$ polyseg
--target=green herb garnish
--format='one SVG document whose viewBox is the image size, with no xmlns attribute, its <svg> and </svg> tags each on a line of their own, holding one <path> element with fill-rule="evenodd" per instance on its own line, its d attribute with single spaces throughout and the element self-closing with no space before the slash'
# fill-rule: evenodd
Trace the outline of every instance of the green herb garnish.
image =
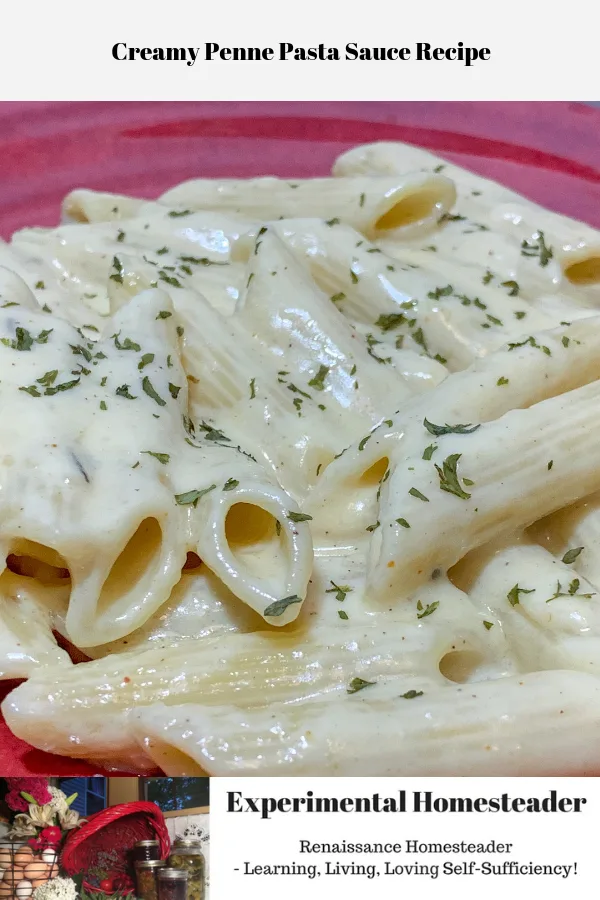
<svg viewBox="0 0 600 900">
<path fill-rule="evenodd" d="M 578 557 L 585 548 L 582 546 L 571 549 L 566 552 L 562 558 L 562 562 L 568 565 L 573 563 Z"/>
<path fill-rule="evenodd" d="M 446 423 L 445 425 L 436 425 L 430 422 L 425 417 L 423 424 L 428 431 L 435 436 L 439 436 L 447 434 L 468 434 L 472 433 L 482 426 L 481 425 L 463 424 L 450 425 Z"/>
<path fill-rule="evenodd" d="M 508 296 L 518 296 L 520 288 L 518 283 L 513 280 L 509 280 L 501 283 L 501 286 L 509 289 Z"/>
<path fill-rule="evenodd" d="M 332 584 L 332 588 L 326 589 L 325 593 L 336 593 L 336 600 L 340 602 L 344 601 L 347 593 L 352 592 L 353 589 L 347 585 L 339 585 L 334 582 L 331 579 L 330 582 Z"/>
<path fill-rule="evenodd" d="M 581 594 L 577 593 L 580 586 L 580 580 L 576 578 L 570 582 L 567 592 L 563 592 L 560 581 L 557 581 L 557 588 L 553 596 L 546 600 L 546 604 L 555 599 L 565 597 L 580 597 L 586 599 L 591 599 L 596 593 L 585 593 Z"/>
<path fill-rule="evenodd" d="M 355 677 L 350 681 L 349 685 L 346 690 L 348 694 L 353 694 L 360 691 L 369 686 L 375 685 L 377 682 L 365 680 L 359 677 Z"/>
<path fill-rule="evenodd" d="M 443 287 L 436 287 L 435 291 L 428 292 L 427 296 L 429 299 L 436 300 L 440 299 L 441 297 L 450 296 L 453 292 L 453 286 L 449 284 Z"/>
<path fill-rule="evenodd" d="M 163 281 L 169 285 L 174 287 L 181 288 L 182 286 L 180 282 L 176 277 L 168 275 L 163 269 L 159 273 L 159 279 Z"/>
<path fill-rule="evenodd" d="M 52 396 L 59 392 L 66 391 L 72 389 L 77 386 L 81 382 L 79 377 L 75 379 L 68 382 L 64 382 L 57 385 L 54 385 L 46 388 L 44 392 L 45 395 Z"/>
<path fill-rule="evenodd" d="M 510 590 L 507 595 L 507 598 L 512 607 L 515 607 L 520 602 L 519 597 L 520 594 L 527 594 L 535 592 L 535 589 L 523 589 L 519 587 L 517 582 Z"/>
<path fill-rule="evenodd" d="M 144 392 L 154 400 L 160 406 L 166 406 L 166 401 L 160 397 L 152 385 L 148 376 L 145 376 L 142 381 L 142 387 Z"/>
<path fill-rule="evenodd" d="M 471 494 L 466 492 L 461 485 L 457 473 L 457 467 L 458 461 L 463 454 L 451 454 L 442 462 L 442 467 L 435 465 L 440 481 L 440 489 L 466 500 L 470 499 Z"/>
<path fill-rule="evenodd" d="M 129 384 L 125 384 L 117 388 L 115 392 L 117 396 L 121 396 L 129 400 L 137 399 L 137 396 L 134 396 L 129 393 Z"/>
<path fill-rule="evenodd" d="M 58 370 L 52 370 L 47 372 L 41 377 L 35 380 L 45 387 L 47 387 L 53 384 L 58 374 Z"/>
<path fill-rule="evenodd" d="M 523 240 L 521 244 L 521 255 L 528 257 L 538 257 L 540 266 L 545 268 L 553 257 L 553 250 L 546 245 L 543 231 L 538 231 L 532 235 L 533 241 Z"/>
<path fill-rule="evenodd" d="M 421 601 L 419 600 L 417 604 L 417 608 L 419 611 L 417 614 L 417 618 L 420 619 L 427 617 L 434 613 L 439 607 L 439 601 L 435 601 L 429 604 L 423 608 Z"/>
<path fill-rule="evenodd" d="M 385 332 L 392 330 L 397 328 L 406 322 L 406 316 L 402 313 L 391 313 L 387 314 L 381 314 L 376 321 L 375 325 Z"/>
<path fill-rule="evenodd" d="M 320 365 L 318 371 L 314 377 L 307 384 L 315 390 L 322 391 L 325 389 L 324 380 L 329 372 L 330 367 L 324 365 Z"/>
<path fill-rule="evenodd" d="M 112 266 L 116 271 L 108 277 L 116 282 L 121 284 L 123 283 L 124 267 L 118 257 L 114 256 L 112 262 Z"/>
<path fill-rule="evenodd" d="M 413 340 L 419 345 L 422 346 L 427 354 L 428 350 L 425 337 L 422 328 L 418 328 L 412 335 Z"/>
<path fill-rule="evenodd" d="M 297 513 L 293 511 L 287 511 L 286 517 L 291 521 L 295 523 L 300 523 L 312 520 L 313 517 L 307 514 L 303 513 Z"/>
<path fill-rule="evenodd" d="M 202 421 L 199 427 L 202 432 L 204 432 L 204 439 L 208 441 L 224 441 L 229 442 L 230 440 L 223 432 L 209 425 L 203 420 Z"/>
<path fill-rule="evenodd" d="M 176 495 L 174 498 L 178 505 L 191 505 L 195 508 L 200 498 L 217 488 L 216 483 L 207 488 L 200 490 L 193 490 Z M 156 455 L 155 453 L 150 455 Z"/>
<path fill-rule="evenodd" d="M 290 605 L 297 603 L 301 603 L 302 599 L 296 595 L 292 595 L 277 601 L 275 601 L 265 608 L 263 615 L 266 617 L 277 617 L 283 614 Z"/>
<path fill-rule="evenodd" d="M 138 369 L 141 371 L 147 365 L 153 362 L 154 358 L 154 353 L 147 353 L 143 355 L 138 364 Z"/>
<path fill-rule="evenodd" d="M 141 348 L 139 344 L 135 342 L 128 338 L 125 338 L 121 343 L 120 338 L 120 331 L 112 336 L 114 340 L 115 346 L 118 350 L 131 350 L 136 352 L 140 352 Z"/>
</svg>

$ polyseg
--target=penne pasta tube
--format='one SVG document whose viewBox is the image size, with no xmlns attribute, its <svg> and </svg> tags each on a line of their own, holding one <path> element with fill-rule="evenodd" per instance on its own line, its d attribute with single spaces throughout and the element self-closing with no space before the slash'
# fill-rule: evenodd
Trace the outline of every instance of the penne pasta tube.
<svg viewBox="0 0 600 900">
<path fill-rule="evenodd" d="M 386 363 L 373 352 L 371 346 L 361 344 L 352 326 L 336 308 L 334 303 L 328 302 L 307 278 L 289 252 L 282 246 L 281 241 L 265 228 L 257 243 L 258 251 L 251 256 L 247 286 L 236 314 L 241 325 L 280 362 L 285 373 L 289 368 L 307 384 L 321 377 L 327 381 L 328 403 L 344 410 L 348 416 L 361 414 L 376 422 L 384 406 L 381 396 L 381 369 L 387 369 Z M 394 370 L 385 372 L 398 397 L 408 397 L 412 393 L 400 374 Z"/>
<path fill-rule="evenodd" d="M 199 179 L 183 183 L 162 195 L 159 202 L 176 209 L 209 210 L 226 210 L 266 222 L 282 214 L 284 218 L 312 217 L 325 219 L 338 218 L 370 237 L 380 234 L 409 236 L 423 233 L 434 227 L 439 217 L 452 208 L 455 200 L 454 184 L 449 180 L 437 175 L 406 174 L 401 178 L 331 178 L 289 181 L 272 178 L 215 181 Z"/>
<path fill-rule="evenodd" d="M 191 704 L 177 707 L 158 705 L 137 712 L 135 728 L 142 751 L 171 776 L 207 774 L 214 776 L 306 776 L 317 772 L 324 776 L 393 776 L 400 771 L 407 776 L 538 776 L 593 775 L 598 771 L 600 727 L 599 679 L 579 672 L 557 671 L 532 673 L 480 684 L 471 692 L 454 687 L 432 691 L 428 683 L 393 679 L 335 701 L 272 706 L 269 710 L 267 729 L 265 710 L 243 711 L 236 707 L 212 708 Z M 405 694 L 416 693 L 412 700 L 398 695 L 411 684 Z"/>
<path fill-rule="evenodd" d="M 212 425 L 202 422 L 195 447 L 187 444 L 182 418 L 187 422 L 188 435 L 195 433 L 187 415 L 186 379 L 179 362 L 177 333 L 169 297 L 156 291 L 136 297 L 115 316 L 113 337 L 94 344 L 70 325 L 54 319 L 52 329 L 41 329 L 48 320 L 40 313 L 6 310 L 3 325 L 6 334 L 0 348 L 7 359 L 12 382 L 2 381 L 5 402 L 22 390 L 35 415 L 38 440 L 48 448 L 48 464 L 42 469 L 30 464 L 31 444 L 27 416 L 10 423 L 5 430 L 5 448 L 20 461 L 18 470 L 5 464 L 1 538 L 10 553 L 16 536 L 44 547 L 52 533 L 51 549 L 71 575 L 72 586 L 65 626 L 69 639 L 82 648 L 112 641 L 137 628 L 167 600 L 180 575 L 188 550 L 196 550 L 234 592 L 262 613 L 271 605 L 293 594 L 303 599 L 313 558 L 309 531 L 289 520 L 296 504 L 275 484 L 266 482 L 261 472 L 234 447 L 223 449 L 229 440 Z M 240 515 L 239 510 L 247 512 L 249 527 L 228 541 L 225 522 Z M 71 427 L 58 439 L 56 422 L 68 402 Z M 299 613 L 295 602 L 276 615 L 275 623 L 281 626 Z M 253 549 L 271 569 L 265 577 L 251 570 Z M 84 528 L 80 521 L 82 508 L 103 509 L 103 518 L 89 517 Z M 244 569 L 232 556 L 236 541 L 244 544 Z M 238 480 L 231 477 L 232 453 L 240 456 Z M 275 521 L 281 521 L 281 534 L 275 537 Z M 14 351 L 29 348 L 27 357 Z"/>
<path fill-rule="evenodd" d="M 391 257 L 360 237 L 357 232 L 345 226 L 282 221 L 273 226 L 297 257 L 307 265 L 312 275 L 336 301 L 335 306 L 353 321 L 362 323 L 379 338 L 409 344 L 455 370 L 468 366 L 474 359 L 521 335 L 525 326 L 528 331 L 554 327 L 560 320 L 547 316 L 511 295 L 515 291 L 484 285 L 478 274 L 469 277 L 469 270 L 445 261 L 440 264 L 436 254 L 406 250 L 401 244 Z"/>
<path fill-rule="evenodd" d="M 600 232 L 582 223 L 549 211 L 503 186 L 461 168 L 418 148 L 396 143 L 383 142 L 355 148 L 338 158 L 333 168 L 333 174 L 339 178 L 376 176 L 383 177 L 400 177 L 407 171 L 441 173 L 455 183 L 457 191 L 457 213 L 463 212 L 465 208 L 473 208 L 478 219 L 489 229 L 511 237 L 524 254 L 536 257 L 546 265 L 553 258 L 558 265 L 558 271 L 567 291 L 569 284 L 582 288 L 600 286 Z M 598 299 L 598 290 L 589 295 Z"/>
<path fill-rule="evenodd" d="M 2 710 L 13 731 L 23 739 L 50 752 L 62 752 L 76 734 L 75 754 L 100 761 L 110 753 L 123 764 L 140 768 L 139 751 L 133 731 L 131 710 L 165 701 L 170 705 L 193 702 L 216 707 L 237 702 L 244 708 L 264 708 L 266 702 L 290 702 L 333 695 L 344 699 L 348 685 L 356 676 L 369 679 L 392 675 L 410 682 L 419 679 L 442 686 L 451 681 L 468 681 L 480 667 L 503 675 L 512 670 L 501 630 L 490 632 L 483 627 L 483 618 L 460 591 L 443 579 L 418 595 L 422 605 L 439 604 L 437 615 L 418 619 L 413 600 L 385 621 L 366 607 L 361 593 L 348 592 L 344 604 L 351 621 L 359 623 L 359 632 L 350 642 L 335 609 L 340 600 L 322 585 L 309 603 L 319 605 L 293 630 L 247 634 L 225 634 L 197 642 L 157 643 L 143 651 L 121 653 L 78 666 L 78 683 L 64 677 L 58 668 L 46 669 L 43 678 L 35 674 L 6 699 Z M 98 744 L 98 731 L 109 710 L 109 718 Z M 48 717 L 55 723 L 51 732 L 43 725 Z M 398 628 L 404 637 L 399 646 Z"/>
<path fill-rule="evenodd" d="M 500 624 L 522 670 L 564 669 L 577 670 L 593 674 L 600 669 L 600 618 L 595 587 L 580 574 L 577 558 L 571 563 L 566 563 L 526 539 L 503 547 L 494 544 L 466 557 L 451 573 L 452 581 L 468 592 L 471 602 Z"/>
<path fill-rule="evenodd" d="M 256 233 L 257 227 L 231 216 L 208 216 L 201 213 L 172 219 L 163 207 L 158 207 L 159 214 L 128 219 L 127 224 L 111 222 L 91 225 L 65 225 L 52 231 L 24 230 L 13 236 L 12 248 L 20 260 L 19 269 L 37 295 L 40 305 L 46 304 L 53 313 L 69 318 L 74 300 L 81 318 L 78 324 L 89 322 L 93 310 L 97 316 L 92 323 L 101 328 L 102 317 L 116 311 L 110 302 L 117 287 L 133 285 L 137 291 L 153 286 L 159 286 L 175 295 L 183 287 L 201 292 L 217 306 L 226 305 L 231 313 L 238 297 L 244 274 L 242 264 L 232 262 L 232 249 L 247 230 Z M 129 266 L 121 282 L 115 281 L 115 258 L 121 266 Z"/>
<path fill-rule="evenodd" d="M 44 583 L 32 583 L 33 572 L 28 566 L 29 559 L 23 556 L 17 557 L 13 554 L 9 559 L 9 564 L 16 573 L 6 570 L 0 578 L 0 680 L 27 678 L 35 668 L 51 665 L 71 666 L 67 653 L 58 647 L 52 633 L 53 617 L 64 609 L 68 601 L 68 587 L 64 585 L 65 578 L 54 578 L 55 574 L 49 566 L 41 573 Z M 30 576 L 25 581 L 17 576 L 22 572 Z"/>
<path fill-rule="evenodd" d="M 142 199 L 108 192 L 100 192 L 84 189 L 76 189 L 67 194 L 63 201 L 62 208 L 62 217 L 64 222 L 93 223 L 112 221 L 118 221 L 135 217 L 148 201 Z"/>
<path fill-rule="evenodd" d="M 437 435 L 435 458 L 409 457 L 391 473 L 380 515 L 381 528 L 374 534 L 371 546 L 371 589 L 380 602 L 387 602 L 399 585 L 408 593 L 428 579 L 434 570 L 445 571 L 468 551 L 506 533 L 528 525 L 564 505 L 573 497 L 581 497 L 600 489 L 600 475 L 593 448 L 598 436 L 590 420 L 591 412 L 600 395 L 600 382 L 595 382 L 543 401 L 525 410 L 515 410 L 470 432 Z M 395 527 L 398 516 L 409 522 L 409 529 Z M 432 433 L 423 427 L 424 444 Z M 579 449 L 575 459 L 572 452 L 574 445 Z M 543 446 L 539 441 L 540 430 L 544 435 Z"/>
<path fill-rule="evenodd" d="M 534 523 L 529 530 L 531 537 L 553 554 L 561 557 L 572 548 L 582 548 L 577 555 L 577 572 L 587 579 L 596 589 L 600 588 L 600 559 L 599 555 L 600 543 L 600 495 L 596 492 Z"/>
<path fill-rule="evenodd" d="M 197 419 L 218 415 L 220 425 L 235 443 L 243 444 L 244 450 L 267 465 L 285 489 L 300 499 L 316 479 L 317 469 L 329 463 L 346 441 L 354 438 L 370 422 L 367 413 L 353 410 L 347 377 L 341 385 L 349 397 L 348 404 L 329 403 L 333 391 L 326 382 L 332 367 L 313 369 L 313 378 L 289 360 L 285 371 L 267 348 L 258 348 L 234 316 L 226 319 L 213 310 L 199 297 L 179 292 L 178 311 L 185 328 L 183 344 L 183 362 L 188 374 L 192 417 Z"/>
<path fill-rule="evenodd" d="M 158 644 L 169 644 L 178 641 L 197 641 L 231 632 L 252 632 L 264 627 L 264 619 L 248 606 L 242 603 L 202 561 L 194 552 L 188 554 L 180 579 L 166 602 L 138 629 L 115 641 L 94 647 L 85 647 L 86 656 L 93 659 L 119 653 L 145 650 Z M 58 633 L 63 634 L 64 630 L 61 618 L 57 616 L 53 626 Z"/>
<path fill-rule="evenodd" d="M 453 374 L 427 395 L 413 399 L 384 419 L 375 431 L 365 433 L 361 439 L 343 451 L 323 472 L 306 505 L 306 509 L 314 518 L 313 529 L 321 543 L 327 533 L 341 527 L 343 539 L 365 537 L 365 529 L 379 520 L 377 491 L 386 498 L 390 476 L 383 482 L 386 473 L 413 456 L 421 457 L 426 448 L 436 444 L 435 436 L 426 432 L 423 426 L 424 418 L 435 424 L 489 422 L 514 409 L 524 409 L 543 400 L 587 384 L 597 379 L 600 372 L 596 357 L 600 344 L 591 318 L 552 331 L 538 333 L 519 346 L 500 349 L 473 364 L 469 369 Z M 391 538 L 400 540 L 401 527 L 388 529 Z M 544 353 L 541 347 L 547 347 L 551 354 Z M 399 512 L 394 518 L 404 518 Z"/>
</svg>

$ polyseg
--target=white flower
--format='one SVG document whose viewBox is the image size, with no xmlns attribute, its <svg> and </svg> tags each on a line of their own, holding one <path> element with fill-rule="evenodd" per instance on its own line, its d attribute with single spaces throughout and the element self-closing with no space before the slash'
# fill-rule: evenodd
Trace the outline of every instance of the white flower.
<svg viewBox="0 0 600 900">
<path fill-rule="evenodd" d="M 9 840 L 18 839 L 30 836 L 37 836 L 37 828 L 28 815 L 23 813 L 19 813 L 15 817 L 13 821 L 11 830 L 6 835 Z"/>
<path fill-rule="evenodd" d="M 49 804 L 52 809 L 57 813 L 63 813 L 67 811 L 68 807 L 66 801 L 66 796 L 62 790 L 50 785 L 48 789 L 52 798 Z"/>
<path fill-rule="evenodd" d="M 83 824 L 85 820 L 80 819 L 79 814 L 77 811 L 71 809 L 67 809 L 64 813 L 59 812 L 59 823 L 63 831 L 71 830 Z"/>
<path fill-rule="evenodd" d="M 43 828 L 54 825 L 55 812 L 50 803 L 42 806 L 30 804 L 29 809 L 29 816 L 34 825 L 36 825 L 40 828 Z"/>
<path fill-rule="evenodd" d="M 73 880 L 69 878 L 57 877 L 39 886 L 33 893 L 33 900 L 77 900 L 77 889 Z"/>
</svg>

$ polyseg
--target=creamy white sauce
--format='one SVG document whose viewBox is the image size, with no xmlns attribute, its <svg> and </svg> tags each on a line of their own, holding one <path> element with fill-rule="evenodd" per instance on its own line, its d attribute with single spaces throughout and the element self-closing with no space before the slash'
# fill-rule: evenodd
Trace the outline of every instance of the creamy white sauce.
<svg viewBox="0 0 600 900">
<path fill-rule="evenodd" d="M 13 570 L 0 578 L 0 674 L 31 679 L 8 698 L 3 711 L 15 733 L 41 748 L 142 772 L 157 763 L 169 774 L 242 772 L 246 774 L 468 774 L 579 773 L 600 755 L 577 756 L 564 727 L 596 739 L 593 711 L 600 712 L 598 588 L 588 557 L 600 555 L 600 526 L 586 526 L 584 551 L 564 563 L 579 522 L 548 518 L 543 538 L 529 524 L 556 509 L 546 498 L 555 489 L 563 507 L 598 488 L 590 450 L 577 482 L 565 473 L 570 453 L 595 441 L 591 398 L 598 319 L 593 315 L 600 283 L 573 284 L 568 266 L 600 252 L 597 234 L 412 148 L 382 149 L 353 151 L 336 165 L 347 178 L 321 182 L 181 186 L 154 205 L 80 191 L 65 203 L 72 217 L 92 220 L 51 230 L 29 229 L 0 248 L 0 303 L 17 304 L 0 309 L 0 396 L 4 413 L 0 462 L 0 540 Z M 555 402 L 571 444 L 555 429 L 552 467 L 535 428 L 550 428 L 542 401 L 572 389 L 573 396 Z M 52 640 L 53 627 L 95 660 L 73 668 Z M 436 425 L 491 423 L 472 435 L 435 436 L 422 426 L 429 414 Z M 460 452 L 458 491 L 442 491 L 435 469 Z M 522 735 L 538 710 L 540 734 L 557 729 L 544 757 Z M 501 492 L 531 510 L 498 514 Z M 59 581 L 50 587 L 34 567 L 44 561 Z M 520 418 L 495 421 L 510 410 L 536 405 Z M 464 479 L 468 457 L 478 475 L 472 488 Z M 176 500 L 198 491 L 197 505 Z M 561 710 L 551 701 L 562 682 Z M 512 695 L 515 713 L 502 731 Z M 479 399 L 480 372 L 489 386 Z"/>
</svg>

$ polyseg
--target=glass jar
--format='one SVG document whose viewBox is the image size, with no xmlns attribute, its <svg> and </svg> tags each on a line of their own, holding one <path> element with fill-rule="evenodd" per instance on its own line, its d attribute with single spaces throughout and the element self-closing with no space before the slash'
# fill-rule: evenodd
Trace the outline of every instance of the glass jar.
<svg viewBox="0 0 600 900">
<path fill-rule="evenodd" d="M 166 862 L 159 860 L 141 860 L 136 862 L 135 866 L 137 893 L 138 900 L 158 900 L 158 890 L 157 875 L 162 869 L 166 868 Z"/>
<path fill-rule="evenodd" d="M 186 870 L 189 876 L 188 881 L 188 900 L 204 900 L 205 892 L 205 860 L 200 841 L 191 839 L 177 838 L 173 844 L 168 862 L 169 867 Z"/>
<path fill-rule="evenodd" d="M 132 858 L 134 862 L 141 861 L 160 860 L 161 857 L 160 844 L 159 840 L 143 840 L 137 842 L 132 849 Z"/>
<path fill-rule="evenodd" d="M 158 870 L 158 900 L 187 900 L 188 894 L 188 871 L 185 869 L 178 869 L 166 867 Z"/>
</svg>

